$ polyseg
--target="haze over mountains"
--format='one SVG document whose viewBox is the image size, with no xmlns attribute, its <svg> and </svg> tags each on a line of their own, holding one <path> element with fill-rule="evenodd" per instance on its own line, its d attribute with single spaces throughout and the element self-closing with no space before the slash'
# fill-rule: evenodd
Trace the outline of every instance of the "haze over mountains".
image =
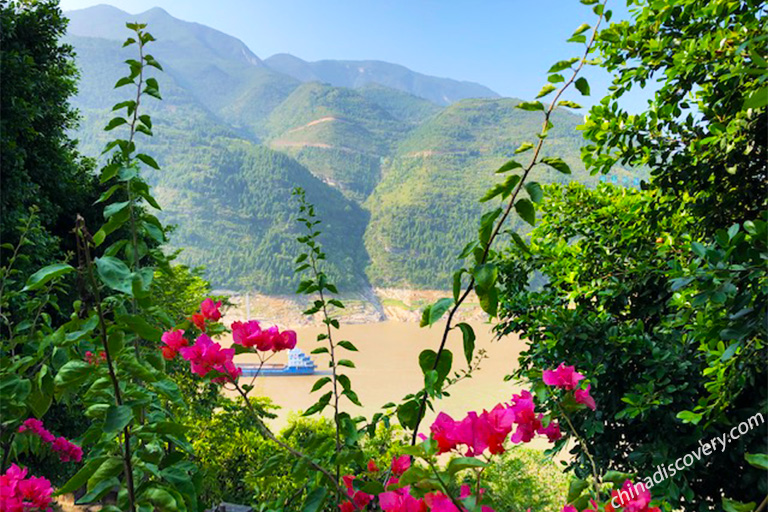
<svg viewBox="0 0 768 512">
<path fill-rule="evenodd" d="M 78 135 L 85 154 L 97 155 L 110 134 L 102 132 L 113 104 L 125 98 L 129 90 L 111 88 L 126 71 L 123 60 L 136 57 L 120 46 L 128 34 L 125 21 L 144 21 L 157 40 L 148 49 L 164 67 L 164 73 L 156 73 L 164 101 L 146 101 L 153 118 L 155 138 L 140 141 L 162 166 L 162 171 L 149 173 L 163 209 L 162 218 L 179 226 L 172 238 L 173 247 L 185 247 L 181 260 L 191 265 L 204 265 L 214 286 L 277 293 L 291 292 L 297 281 L 292 273 L 297 234 L 291 190 L 302 185 L 322 216 L 330 273 L 343 290 L 361 290 L 371 285 L 447 289 L 457 253 L 474 236 L 480 214 L 489 207 L 476 202 L 486 188 L 499 179 L 493 173 L 520 144 L 531 141 L 540 127 L 541 115 L 513 108 L 520 100 L 503 98 L 483 85 L 424 75 L 395 64 L 376 61 L 322 61 L 311 63 L 283 53 L 263 60 L 238 39 L 206 26 L 178 20 L 157 7 L 137 16 L 106 5 L 65 13 L 71 18 L 67 39 L 75 48 L 81 73 L 80 92 L 73 103 L 84 115 Z M 546 148 L 570 163 L 575 179 L 593 183 L 579 162 L 580 134 L 575 130 L 581 116 L 559 110 Z M 542 169 L 535 178 L 542 182 L 565 179 L 563 175 Z"/>
</svg>

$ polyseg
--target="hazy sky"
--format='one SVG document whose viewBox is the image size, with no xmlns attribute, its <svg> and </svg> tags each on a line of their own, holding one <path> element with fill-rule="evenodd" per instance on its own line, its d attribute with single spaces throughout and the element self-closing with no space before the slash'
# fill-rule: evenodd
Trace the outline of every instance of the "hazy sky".
<svg viewBox="0 0 768 512">
<path fill-rule="evenodd" d="M 572 0 L 279 0 L 61 0 L 62 9 L 69 10 L 107 3 L 130 13 L 139 13 L 156 6 L 162 7 L 174 17 L 204 24 L 241 39 L 261 59 L 285 51 L 306 60 L 335 59 L 376 59 L 397 63 L 426 74 L 478 82 L 504 95 L 529 99 L 536 94 L 545 81 L 547 68 L 556 61 L 580 54 L 582 46 L 564 42 L 582 22 L 592 23 L 595 18 L 590 8 Z M 591 72 L 593 101 L 607 84 L 605 77 Z M 624 0 L 613 0 L 614 19 L 627 16 Z"/>
</svg>

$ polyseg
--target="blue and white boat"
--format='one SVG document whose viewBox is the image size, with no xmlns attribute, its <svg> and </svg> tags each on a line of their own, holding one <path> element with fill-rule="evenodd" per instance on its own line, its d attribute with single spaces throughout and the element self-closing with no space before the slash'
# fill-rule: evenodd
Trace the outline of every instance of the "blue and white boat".
<svg viewBox="0 0 768 512">
<path fill-rule="evenodd" d="M 311 358 L 298 348 L 295 348 L 288 351 L 288 360 L 287 364 L 280 364 L 268 363 L 263 365 L 246 363 L 236 365 L 242 369 L 242 376 L 247 377 L 252 377 L 258 374 L 260 376 L 282 376 L 311 375 L 315 373 L 317 366 Z"/>
</svg>

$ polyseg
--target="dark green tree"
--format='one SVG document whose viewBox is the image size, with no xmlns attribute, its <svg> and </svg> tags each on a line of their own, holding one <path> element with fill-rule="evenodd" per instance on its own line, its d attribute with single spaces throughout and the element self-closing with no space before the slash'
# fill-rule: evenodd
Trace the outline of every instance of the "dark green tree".
<svg viewBox="0 0 768 512">
<path fill-rule="evenodd" d="M 0 131 L 0 159 L 2 166 L 0 177 L 0 238 L 3 244 L 15 245 L 19 237 L 17 225 L 31 207 L 36 206 L 43 230 L 35 244 L 37 249 L 26 262 L 26 269 L 37 268 L 75 248 L 74 238 L 71 234 L 78 212 L 88 220 L 97 218 L 98 212 L 92 205 L 98 196 L 92 161 L 81 156 L 76 149 L 76 142 L 67 133 L 77 125 L 78 115 L 68 102 L 76 92 L 77 73 L 72 47 L 59 41 L 65 32 L 67 23 L 56 1 L 24 2 L 0 0 Z M 2 250 L 0 259 L 5 265 L 12 251 Z"/>
</svg>

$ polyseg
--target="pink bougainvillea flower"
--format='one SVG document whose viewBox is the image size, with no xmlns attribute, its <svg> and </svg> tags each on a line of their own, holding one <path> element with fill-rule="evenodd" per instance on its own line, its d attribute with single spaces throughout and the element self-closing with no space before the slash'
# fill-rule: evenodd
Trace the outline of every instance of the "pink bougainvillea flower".
<svg viewBox="0 0 768 512">
<path fill-rule="evenodd" d="M 191 316 L 189 320 L 200 330 L 204 332 L 206 331 L 206 327 L 205 318 L 202 314 L 196 313 Z"/>
<path fill-rule="evenodd" d="M 353 475 L 344 475 L 342 479 L 348 495 L 351 499 L 355 507 L 359 509 L 363 509 L 373 500 L 373 496 L 358 490 L 356 491 L 353 486 L 353 482 L 355 478 Z"/>
<path fill-rule="evenodd" d="M 535 405 L 532 394 L 528 390 L 524 390 L 518 395 L 513 395 L 511 408 L 515 416 L 514 422 L 518 427 L 512 436 L 511 441 L 514 443 L 525 443 L 530 442 L 542 426 L 541 419 L 544 415 L 535 413 Z"/>
<path fill-rule="evenodd" d="M 410 495 L 408 487 L 379 494 L 379 505 L 384 512 L 427 512 L 428 508 L 427 503 L 423 500 L 419 500 Z"/>
<path fill-rule="evenodd" d="M 40 477 L 27 477 L 27 470 L 12 464 L 8 470 L 0 478 L 0 509 L 4 512 L 15 512 L 50 511 L 51 496 L 53 491 L 50 483 L 47 479 Z"/>
<path fill-rule="evenodd" d="M 592 410 L 596 410 L 596 404 L 594 398 L 590 394 L 591 384 L 588 384 L 585 389 L 576 389 L 574 392 L 574 397 L 576 402 L 585 405 Z"/>
<path fill-rule="evenodd" d="M 495 454 L 499 454 L 505 451 L 503 445 L 504 442 L 511 431 L 515 416 L 514 411 L 500 403 L 489 412 L 485 411 L 481 416 L 485 421 L 489 428 L 489 433 L 487 443 L 490 453 Z"/>
<path fill-rule="evenodd" d="M 17 432 L 23 433 L 28 431 L 39 437 L 44 442 L 49 444 L 54 442 L 55 436 L 45 428 L 41 420 L 34 418 L 29 418 L 22 423 Z"/>
<path fill-rule="evenodd" d="M 210 337 L 205 334 L 201 334 L 197 339 L 194 345 L 181 348 L 179 352 L 183 358 L 191 363 L 191 368 L 194 373 L 202 377 L 206 376 L 210 371 L 217 371 L 230 376 L 234 374 L 239 374 L 239 370 L 233 365 L 234 349 L 222 349 L 221 345 L 212 341 Z M 221 380 L 217 377 L 217 381 Z"/>
<path fill-rule="evenodd" d="M 453 502 L 450 497 L 439 491 L 429 493 L 424 496 L 424 500 L 431 512 L 459 512 L 459 510 Z"/>
<path fill-rule="evenodd" d="M 488 448 L 491 431 L 490 426 L 485 418 L 478 416 L 476 412 L 469 412 L 465 418 L 455 427 L 451 435 L 457 444 L 461 444 L 467 447 L 465 456 L 474 456 L 482 454 Z"/>
<path fill-rule="evenodd" d="M 411 464 L 410 456 L 406 455 L 403 455 L 399 457 L 393 457 L 391 468 L 393 474 L 397 476 L 401 476 L 406 471 L 410 468 Z"/>
<path fill-rule="evenodd" d="M 57 437 L 51 445 L 52 450 L 58 453 L 59 457 L 62 462 L 67 462 L 71 461 L 76 462 L 80 462 L 82 459 L 83 452 L 81 448 L 63 437 Z"/>
<path fill-rule="evenodd" d="M 562 438 L 562 434 L 559 425 L 556 421 L 552 421 L 547 427 L 542 427 L 538 429 L 537 433 L 542 435 L 546 435 L 550 442 L 554 442 Z"/>
<path fill-rule="evenodd" d="M 287 330 L 280 333 L 274 337 L 274 345 L 273 350 L 277 351 L 289 349 L 288 350 L 295 348 L 297 341 L 297 335 L 295 331 Z"/>
<path fill-rule="evenodd" d="M 244 347 L 250 348 L 256 346 L 258 338 L 262 331 L 259 322 L 255 320 L 251 320 L 247 322 L 234 321 L 231 326 L 234 343 L 238 344 Z"/>
<path fill-rule="evenodd" d="M 379 471 L 379 469 L 373 459 L 372 459 L 368 461 L 367 466 L 367 471 L 371 473 L 375 473 Z"/>
<path fill-rule="evenodd" d="M 571 505 L 565 505 L 563 508 L 562 512 L 579 512 L 578 509 L 577 509 Z"/>
<path fill-rule="evenodd" d="M 555 370 L 545 370 L 543 373 L 543 379 L 544 383 L 550 386 L 558 387 L 567 390 L 573 390 L 578 386 L 578 382 L 584 378 L 584 376 L 575 371 L 575 366 L 566 366 L 563 361 Z"/>
<path fill-rule="evenodd" d="M 455 448 L 457 443 L 455 442 L 453 434 L 457 424 L 449 415 L 443 412 L 440 412 L 430 428 L 433 438 L 438 444 L 438 453 L 445 453 L 450 451 Z"/>
<path fill-rule="evenodd" d="M 210 298 L 206 298 L 200 305 L 200 311 L 204 318 L 209 320 L 218 321 L 222 316 L 222 315 L 219 309 L 223 303 L 221 301 L 215 302 Z"/>
<path fill-rule="evenodd" d="M 351 502 L 347 500 L 340 503 L 339 506 L 340 512 L 353 512 L 355 511 L 355 507 L 352 502 Z"/>
<path fill-rule="evenodd" d="M 160 340 L 166 345 L 162 347 L 162 353 L 164 358 L 170 360 L 176 357 L 180 349 L 189 345 L 188 340 L 183 337 L 185 331 L 179 330 L 174 330 L 163 333 Z"/>
<path fill-rule="evenodd" d="M 660 508 L 650 508 L 651 494 L 648 488 L 641 481 L 635 486 L 630 480 L 626 480 L 621 490 L 612 492 L 612 498 L 611 502 L 615 501 L 623 508 L 623 512 L 658 512 Z"/>
</svg>

